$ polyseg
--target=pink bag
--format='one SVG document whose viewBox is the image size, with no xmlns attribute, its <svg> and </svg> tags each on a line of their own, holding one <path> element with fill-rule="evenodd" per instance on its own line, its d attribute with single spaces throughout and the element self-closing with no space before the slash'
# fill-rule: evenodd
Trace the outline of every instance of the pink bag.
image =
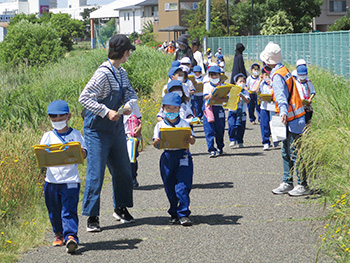
<svg viewBox="0 0 350 263">
<path fill-rule="evenodd" d="M 214 113 L 213 112 L 212 105 L 206 105 L 205 107 L 204 114 L 207 119 L 208 122 L 211 123 L 215 121 Z"/>
<path fill-rule="evenodd" d="M 136 127 L 140 125 L 141 121 L 141 120 L 136 117 L 136 115 L 131 115 L 128 119 L 128 128 L 130 132 L 130 137 L 135 137 L 135 135 L 134 131 Z"/>
</svg>

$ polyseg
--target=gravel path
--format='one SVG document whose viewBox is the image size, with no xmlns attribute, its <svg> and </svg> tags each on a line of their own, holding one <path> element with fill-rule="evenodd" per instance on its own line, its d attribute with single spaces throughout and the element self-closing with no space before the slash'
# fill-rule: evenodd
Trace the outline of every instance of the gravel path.
<svg viewBox="0 0 350 263">
<path fill-rule="evenodd" d="M 75 256 L 67 254 L 64 247 L 55 248 L 51 247 L 52 235 L 48 232 L 47 239 L 48 245 L 37 248 L 23 255 L 21 262 L 223 262 L 314 262 L 319 244 L 317 227 L 322 225 L 322 221 L 309 219 L 323 216 L 318 206 L 306 202 L 306 197 L 292 198 L 287 195 L 277 196 L 272 194 L 271 190 L 280 184 L 282 177 L 281 147 L 266 152 L 262 151 L 260 131 L 258 125 L 247 124 L 244 149 L 229 149 L 227 130 L 225 134 L 225 156 L 209 160 L 202 126 L 194 126 L 197 140 L 195 145 L 191 147 L 194 161 L 194 183 L 191 195 L 191 217 L 194 222 L 192 227 L 173 226 L 168 224 L 168 204 L 159 173 L 159 158 L 162 151 L 149 147 L 139 155 L 139 177 L 140 187 L 134 191 L 134 207 L 130 211 L 137 221 L 133 224 L 122 224 L 113 219 L 112 192 L 111 183 L 106 183 L 103 189 L 100 220 L 102 233 L 86 233 L 86 217 L 81 216 L 79 234 L 81 244 Z M 324 258 L 319 262 L 327 262 Z"/>
</svg>

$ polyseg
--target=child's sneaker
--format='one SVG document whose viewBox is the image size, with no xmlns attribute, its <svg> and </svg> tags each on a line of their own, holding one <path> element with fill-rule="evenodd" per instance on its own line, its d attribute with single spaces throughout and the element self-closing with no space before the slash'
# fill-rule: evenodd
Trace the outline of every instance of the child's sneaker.
<svg viewBox="0 0 350 263">
<path fill-rule="evenodd" d="M 300 196 L 307 195 L 311 194 L 311 192 L 308 186 L 298 185 L 294 187 L 293 190 L 292 190 L 287 193 L 291 196 Z"/>
<path fill-rule="evenodd" d="M 134 219 L 128 211 L 126 207 L 120 207 L 115 209 L 114 210 L 113 217 L 115 217 L 115 218 L 123 223 L 133 223 L 134 221 Z"/>
<path fill-rule="evenodd" d="M 229 146 L 230 148 L 234 148 L 236 144 L 236 141 L 231 141 L 233 142 L 230 142 Z"/>
<path fill-rule="evenodd" d="M 282 183 L 281 183 L 279 187 L 272 190 L 273 193 L 276 194 L 286 194 L 290 192 L 293 188 L 293 186 L 294 185 L 290 184 L 284 182 Z"/>
<path fill-rule="evenodd" d="M 238 146 L 238 148 L 244 148 L 244 147 L 243 143 L 239 143 Z"/>
<path fill-rule="evenodd" d="M 215 151 L 211 151 L 209 154 L 209 158 L 215 158 L 216 156 L 216 152 Z"/>
<path fill-rule="evenodd" d="M 180 220 L 180 224 L 183 226 L 192 226 L 192 224 L 191 220 L 187 217 L 182 217 L 178 220 Z"/>
<path fill-rule="evenodd" d="M 54 235 L 56 235 L 54 240 L 52 244 L 54 247 L 57 246 L 62 246 L 64 244 L 64 240 L 61 234 L 62 233 L 57 233 Z"/>
<path fill-rule="evenodd" d="M 75 240 L 73 236 L 68 236 L 68 239 L 66 243 L 66 249 L 67 253 L 74 253 L 78 247 L 77 241 Z"/>
<path fill-rule="evenodd" d="M 270 146 L 269 143 L 265 143 L 263 146 L 263 151 L 268 151 Z"/>
<path fill-rule="evenodd" d="M 174 225 L 179 223 L 180 222 L 178 217 L 177 216 L 175 217 L 176 216 L 171 216 L 171 218 L 169 220 L 169 224 L 170 224 Z"/>
<path fill-rule="evenodd" d="M 273 147 L 275 148 L 279 146 L 279 142 L 277 141 L 278 142 L 273 142 Z"/>
<path fill-rule="evenodd" d="M 222 156 L 224 153 L 222 149 L 217 151 L 218 156 Z"/>
<path fill-rule="evenodd" d="M 90 232 L 99 232 L 101 231 L 100 227 L 99 220 L 98 216 L 90 216 L 87 221 L 87 231 Z"/>
</svg>

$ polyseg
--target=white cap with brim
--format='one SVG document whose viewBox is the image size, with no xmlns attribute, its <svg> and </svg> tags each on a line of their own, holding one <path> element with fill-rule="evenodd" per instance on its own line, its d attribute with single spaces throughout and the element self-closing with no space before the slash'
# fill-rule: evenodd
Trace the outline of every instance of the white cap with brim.
<svg viewBox="0 0 350 263">
<path fill-rule="evenodd" d="M 300 59 L 296 62 L 296 66 L 302 65 L 306 65 L 306 61 L 304 59 Z"/>
<path fill-rule="evenodd" d="M 264 63 L 269 64 L 277 64 L 282 62 L 283 60 L 281 53 L 281 49 L 279 45 L 272 42 L 271 42 L 267 44 L 264 50 L 260 55 L 260 58 Z"/>
</svg>

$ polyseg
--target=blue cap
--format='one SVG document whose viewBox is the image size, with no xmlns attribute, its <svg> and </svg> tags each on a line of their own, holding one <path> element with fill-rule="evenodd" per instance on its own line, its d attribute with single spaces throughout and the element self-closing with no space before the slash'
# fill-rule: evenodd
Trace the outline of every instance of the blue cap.
<svg viewBox="0 0 350 263">
<path fill-rule="evenodd" d="M 48 106 L 47 110 L 47 114 L 65 114 L 69 113 L 69 107 L 67 102 L 62 100 L 58 100 L 51 102 Z"/>
<path fill-rule="evenodd" d="M 222 53 L 221 55 L 220 53 L 217 57 L 217 59 L 222 59 L 223 57 Z"/>
<path fill-rule="evenodd" d="M 250 68 L 252 71 L 253 66 L 258 66 L 260 69 L 260 65 L 257 63 L 253 63 Z"/>
<path fill-rule="evenodd" d="M 181 61 L 176 60 L 172 62 L 171 67 L 179 67 L 181 63 L 179 62 Z"/>
<path fill-rule="evenodd" d="M 199 66 L 197 65 L 193 67 L 193 72 L 201 72 L 202 70 L 203 69 Z"/>
<path fill-rule="evenodd" d="M 234 78 L 234 83 L 236 83 L 238 78 L 240 77 L 244 77 L 246 80 L 246 76 L 242 73 L 239 73 L 235 75 Z"/>
<path fill-rule="evenodd" d="M 300 75 L 306 75 L 308 74 L 307 67 L 306 65 L 299 65 L 297 68 L 297 74 Z"/>
<path fill-rule="evenodd" d="M 176 93 L 172 93 L 174 92 L 165 94 L 162 100 L 162 104 L 164 105 L 181 106 L 182 101 L 180 96 Z"/>
<path fill-rule="evenodd" d="M 174 75 L 177 70 L 181 70 L 181 71 L 183 70 L 179 67 L 173 67 L 169 70 L 168 75 L 170 79 L 172 75 Z"/>
<path fill-rule="evenodd" d="M 221 71 L 221 68 L 218 66 L 212 66 L 208 69 L 208 73 L 219 73 L 220 75 Z"/>
<path fill-rule="evenodd" d="M 172 87 L 179 87 L 183 88 L 183 85 L 181 81 L 177 80 L 171 80 L 167 85 L 167 92 L 169 92 Z"/>
</svg>

